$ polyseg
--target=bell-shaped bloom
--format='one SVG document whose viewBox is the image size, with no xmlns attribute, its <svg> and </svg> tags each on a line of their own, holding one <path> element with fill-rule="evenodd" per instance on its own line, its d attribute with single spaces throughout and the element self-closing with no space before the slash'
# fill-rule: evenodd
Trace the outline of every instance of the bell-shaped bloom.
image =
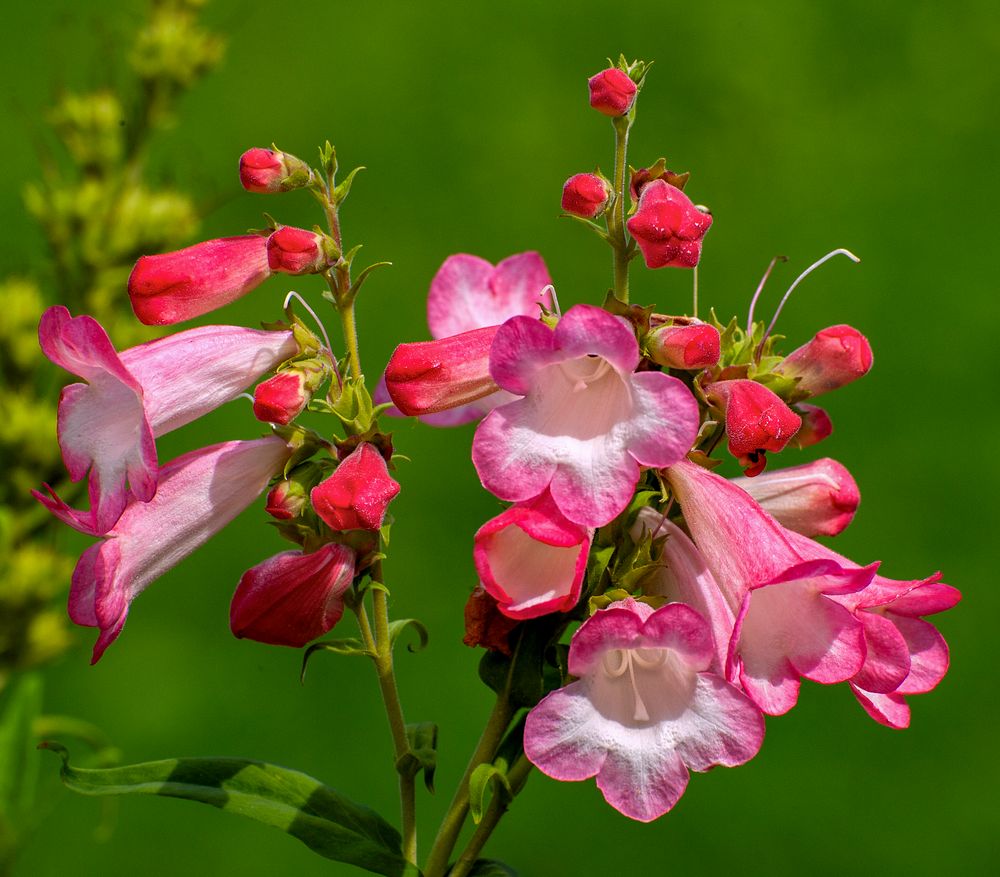
<svg viewBox="0 0 1000 877">
<path fill-rule="evenodd" d="M 802 424 L 789 443 L 792 448 L 803 449 L 815 445 L 829 437 L 833 431 L 833 424 L 827 412 L 820 407 L 804 403 L 798 403 L 795 408 L 802 418 Z"/>
<path fill-rule="evenodd" d="M 838 325 L 821 330 L 809 342 L 790 353 L 775 370 L 789 378 L 799 378 L 795 388 L 813 397 L 839 388 L 861 377 L 870 370 L 873 360 L 872 348 L 865 336 L 853 327 L 846 325 Z"/>
<path fill-rule="evenodd" d="M 630 502 L 642 467 L 666 467 L 683 458 L 693 444 L 700 414 L 693 396 L 680 380 L 658 371 L 634 372 L 640 358 L 635 336 L 628 322 L 592 305 L 576 305 L 563 316 L 554 330 L 544 323 L 525 317 L 513 317 L 500 327 L 492 345 L 489 370 L 500 387 L 522 398 L 494 410 L 477 427 L 471 456 L 483 485 L 503 500 L 520 502 L 536 498 L 548 488 L 556 505 L 567 518 L 585 527 L 600 527 L 615 518 Z"/>
<path fill-rule="evenodd" d="M 291 448 L 279 437 L 271 436 L 257 440 L 228 442 L 189 452 L 161 467 L 155 494 L 148 503 L 132 499 L 114 527 L 102 540 L 84 551 L 74 570 L 69 598 L 69 615 L 75 623 L 101 630 L 91 660 L 95 663 L 122 630 L 132 602 L 146 587 L 197 549 L 245 509 L 263 492 L 271 478 L 280 471 L 291 455 Z"/>
<path fill-rule="evenodd" d="M 125 508 L 128 484 L 136 501 L 147 502 L 156 490 L 157 466 L 154 438 L 195 420 L 236 397 L 265 372 L 299 352 L 291 331 L 263 331 L 233 326 L 207 326 L 178 333 L 117 353 L 102 326 L 90 316 L 73 317 L 63 306 L 50 307 L 43 315 L 39 327 L 39 342 L 48 359 L 87 382 L 66 386 L 60 398 L 58 417 L 59 442 L 69 475 L 76 482 L 89 474 L 90 511 L 73 510 L 55 496 L 35 495 L 52 513 L 75 528 L 92 535 L 104 534 L 113 526 Z"/>
<path fill-rule="evenodd" d="M 687 324 L 667 325 L 656 328 L 646 337 L 646 346 L 648 354 L 653 361 L 665 367 L 686 370 L 697 370 L 715 365 L 720 360 L 721 344 L 720 334 L 714 325 L 700 322 L 692 322 Z"/>
<path fill-rule="evenodd" d="M 337 531 L 356 529 L 375 531 L 381 528 L 389 502 L 399 493 L 400 485 L 390 476 L 383 456 L 371 443 L 363 442 L 342 461 L 332 475 L 311 490 L 311 502 L 317 514 L 328 526 Z"/>
<path fill-rule="evenodd" d="M 637 211 L 626 223 L 627 229 L 635 239 L 649 268 L 676 267 L 693 268 L 699 263 L 702 246 L 702 240 L 712 224 L 712 216 L 698 209 L 681 190 L 662 179 L 649 181 L 642 189 Z"/>
<path fill-rule="evenodd" d="M 761 507 L 784 527 L 808 537 L 820 535 L 835 536 L 844 530 L 852 521 L 860 501 L 860 495 L 856 482 L 843 465 L 828 457 L 814 462 L 761 474 L 753 478 L 736 478 L 731 481 L 750 494 Z"/>
<path fill-rule="evenodd" d="M 345 607 L 343 596 L 352 583 L 355 572 L 355 552 L 349 547 L 335 543 L 329 543 L 308 555 L 298 550 L 287 551 L 270 558 L 247 571 L 241 578 L 233 597 L 230 613 L 231 630 L 237 638 L 247 638 L 263 643 L 299 648 L 329 631 L 342 617 Z"/>
<path fill-rule="evenodd" d="M 527 716 L 524 737 L 525 755 L 544 773 L 563 782 L 597 777 L 597 785 L 610 805 L 633 820 L 649 822 L 670 810 L 685 791 L 690 771 L 704 772 L 717 765 L 738 766 L 756 756 L 764 736 L 764 720 L 759 710 L 743 693 L 709 670 L 713 654 L 712 637 L 707 623 L 693 608 L 674 602 L 655 611 L 647 605 L 628 599 L 595 613 L 574 635 L 569 650 L 569 672 L 579 680 L 546 696 Z"/>
<path fill-rule="evenodd" d="M 727 678 L 739 684 L 766 714 L 781 715 L 796 704 L 801 677 L 827 684 L 848 681 L 863 667 L 866 651 L 863 624 L 832 596 L 856 592 L 870 584 L 877 568 L 842 563 L 809 546 L 817 544 L 784 529 L 740 487 L 686 460 L 668 469 L 667 476 L 683 511 L 690 532 L 736 618 L 727 661 Z"/>
<path fill-rule="evenodd" d="M 607 181 L 595 174 L 589 173 L 581 173 L 573 176 L 566 181 L 563 188 L 561 200 L 561 207 L 567 213 L 584 218 L 594 218 L 602 214 L 608 205 L 611 193 L 611 189 Z"/>
<path fill-rule="evenodd" d="M 781 452 L 801 426 L 801 417 L 772 391 L 761 384 L 747 379 L 718 381 L 707 387 L 706 393 L 710 402 L 724 412 L 729 451 L 735 456 L 749 478 L 755 476 L 766 468 L 766 451 Z"/>
<path fill-rule="evenodd" d="M 270 276 L 266 238 L 258 235 L 246 235 L 206 241 L 175 252 L 140 257 L 128 278 L 128 292 L 134 313 L 139 320 L 148 325 L 167 325 L 191 319 L 217 309 L 250 292 Z"/>
<path fill-rule="evenodd" d="M 496 599 L 500 611 L 511 618 L 528 619 L 559 611 L 566 612 L 574 608 L 579 599 L 591 542 L 591 533 L 585 528 L 565 518 L 547 492 L 532 501 L 515 505 L 482 526 L 474 538 L 474 561 L 481 581 L 487 592 Z"/>
<path fill-rule="evenodd" d="M 311 274 L 323 271 L 336 260 L 336 250 L 332 240 L 316 232 L 289 226 L 283 226 L 275 231 L 267 238 L 266 245 L 268 263 L 271 271 L 294 275 Z"/>
<path fill-rule="evenodd" d="M 253 148 L 243 153 L 240 159 L 239 172 L 241 184 L 246 191 L 258 193 L 279 193 L 306 185 L 309 181 L 309 168 L 307 164 L 296 157 L 276 150 L 260 148 Z"/>
<path fill-rule="evenodd" d="M 588 86 L 591 106 L 600 112 L 611 117 L 623 116 L 630 110 L 637 94 L 637 85 L 624 70 L 616 68 L 608 68 L 588 79 Z"/>
<path fill-rule="evenodd" d="M 478 420 L 498 405 L 512 401 L 514 397 L 498 388 L 488 373 L 488 349 L 497 326 L 514 315 L 538 316 L 540 305 L 551 310 L 550 275 L 540 255 L 533 251 L 510 255 L 495 266 L 481 258 L 464 253 L 447 257 L 431 282 L 427 305 L 428 323 L 434 342 L 400 345 L 386 370 L 387 397 L 376 391 L 375 402 L 394 401 L 400 411 L 388 410 L 387 414 L 403 413 L 420 416 L 421 420 L 433 426 L 452 426 Z"/>
</svg>

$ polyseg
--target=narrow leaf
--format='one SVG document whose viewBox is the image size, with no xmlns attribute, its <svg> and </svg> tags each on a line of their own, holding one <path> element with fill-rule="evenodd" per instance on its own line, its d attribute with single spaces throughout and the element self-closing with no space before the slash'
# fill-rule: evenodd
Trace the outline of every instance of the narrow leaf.
<svg viewBox="0 0 1000 877">
<path fill-rule="evenodd" d="M 394 647 L 398 638 L 407 627 L 412 627 L 418 634 L 418 642 L 407 646 L 408 651 L 414 653 L 423 650 L 427 646 L 429 639 L 429 635 L 426 626 L 417 619 L 409 618 L 392 621 L 389 625 L 389 635 L 391 647 Z"/>
<path fill-rule="evenodd" d="M 486 805 L 486 793 L 493 781 L 500 784 L 506 793 L 510 794 L 510 786 L 506 776 L 495 764 L 485 763 L 479 765 L 473 772 L 469 781 L 469 807 L 474 823 L 478 824 L 481 820 Z"/>
<path fill-rule="evenodd" d="M 341 655 L 375 657 L 375 653 L 366 648 L 361 640 L 354 638 L 341 639 L 317 642 L 309 646 L 304 653 L 300 674 L 300 682 L 304 683 L 308 663 L 314 654 L 319 651 L 326 651 Z"/>
<path fill-rule="evenodd" d="M 12 827 L 20 827 L 34 807 L 39 761 L 35 746 L 33 727 L 42 706 L 42 680 L 37 674 L 26 674 L 16 681 L 7 694 L 0 713 L 0 822 L 6 822 Z"/>
</svg>

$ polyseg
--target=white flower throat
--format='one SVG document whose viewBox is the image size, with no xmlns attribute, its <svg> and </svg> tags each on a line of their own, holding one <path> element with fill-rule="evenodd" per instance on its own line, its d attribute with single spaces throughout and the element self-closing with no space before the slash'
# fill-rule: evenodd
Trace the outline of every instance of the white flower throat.
<svg viewBox="0 0 1000 877">
<path fill-rule="evenodd" d="M 610 679 L 628 678 L 628 683 L 631 687 L 634 705 L 633 720 L 644 722 L 650 719 L 648 708 L 643 700 L 636 680 L 635 669 L 648 670 L 663 666 L 666 660 L 666 649 L 612 649 L 605 654 L 602 661 L 602 668 L 606 676 Z"/>
</svg>

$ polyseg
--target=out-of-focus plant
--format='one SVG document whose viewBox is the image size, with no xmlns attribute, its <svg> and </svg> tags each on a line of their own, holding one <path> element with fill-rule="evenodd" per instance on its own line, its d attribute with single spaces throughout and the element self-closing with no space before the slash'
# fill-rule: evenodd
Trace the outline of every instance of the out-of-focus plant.
<svg viewBox="0 0 1000 877">
<path fill-rule="evenodd" d="M 138 342 L 151 337 L 150 330 L 135 323 L 124 291 L 129 271 L 139 254 L 174 247 L 195 234 L 199 219 L 198 204 L 170 183 L 157 183 L 148 168 L 149 145 L 171 124 L 177 99 L 221 61 L 224 40 L 200 26 L 197 15 L 205 0 L 153 0 L 145 19 L 130 41 L 126 60 L 130 75 L 116 77 L 125 84 L 118 90 L 107 87 L 87 92 L 63 90 L 45 116 L 47 126 L 38 139 L 41 177 L 24 188 L 25 208 L 42 230 L 49 249 L 51 273 L 0 279 L 0 380 L 6 390 L 0 396 L 0 516 L 0 694 L 11 688 L 0 703 L 0 763 L 18 764 L 23 735 L 16 732 L 20 715 L 41 709 L 36 679 L 12 685 L 15 676 L 53 660 L 73 643 L 63 610 L 53 603 L 62 596 L 74 563 L 55 546 L 52 519 L 30 494 L 41 472 L 48 483 L 64 477 L 58 448 L 37 439 L 55 429 L 60 380 L 37 346 L 37 323 L 46 304 L 56 300 L 96 316 L 119 336 Z M 34 821 L 25 783 L 2 774 L 0 778 L 0 873 L 6 873 L 25 828 Z M 5 794 L 22 788 L 18 802 Z M 80 486 L 63 484 L 69 497 Z"/>
</svg>

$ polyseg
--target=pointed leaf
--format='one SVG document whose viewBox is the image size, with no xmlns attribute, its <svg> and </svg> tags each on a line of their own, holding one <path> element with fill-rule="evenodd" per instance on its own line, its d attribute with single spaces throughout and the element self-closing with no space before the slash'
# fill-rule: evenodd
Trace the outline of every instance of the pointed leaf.
<svg viewBox="0 0 1000 877">
<path fill-rule="evenodd" d="M 399 833 L 377 813 L 352 801 L 306 774 L 263 762 L 231 758 L 183 758 L 142 763 L 107 769 L 83 769 L 70 766 L 67 750 L 58 744 L 46 743 L 41 745 L 58 753 L 63 761 L 61 775 L 65 786 L 84 795 L 159 795 L 201 802 L 282 829 L 325 858 L 345 862 L 388 877 L 399 877 L 418 873 L 402 858 Z"/>
<path fill-rule="evenodd" d="M 437 747 L 438 725 L 432 722 L 406 724 L 406 733 L 410 749 L 397 762 L 397 770 L 404 775 L 414 775 L 423 769 L 425 785 L 430 793 L 434 794 L 434 776 L 437 765 Z"/>
<path fill-rule="evenodd" d="M 303 659 L 300 674 L 300 682 L 304 683 L 308 663 L 317 651 L 326 651 L 341 655 L 375 657 L 375 653 L 365 647 L 364 643 L 356 638 L 345 638 L 316 642 L 308 647 L 303 655 Z"/>
<path fill-rule="evenodd" d="M 427 646 L 429 639 L 429 635 L 426 626 L 417 619 L 409 618 L 392 621 L 389 625 L 389 630 L 390 646 L 394 647 L 398 638 L 407 627 L 411 627 L 417 632 L 419 639 L 417 644 L 412 643 L 407 646 L 407 650 L 413 653 L 423 650 Z"/>
<path fill-rule="evenodd" d="M 504 772 L 494 764 L 485 763 L 479 765 L 473 772 L 469 781 L 469 802 L 470 812 L 474 823 L 478 824 L 481 820 L 486 805 L 486 793 L 491 783 L 495 781 L 509 794 L 511 793 L 510 785 Z"/>
</svg>

